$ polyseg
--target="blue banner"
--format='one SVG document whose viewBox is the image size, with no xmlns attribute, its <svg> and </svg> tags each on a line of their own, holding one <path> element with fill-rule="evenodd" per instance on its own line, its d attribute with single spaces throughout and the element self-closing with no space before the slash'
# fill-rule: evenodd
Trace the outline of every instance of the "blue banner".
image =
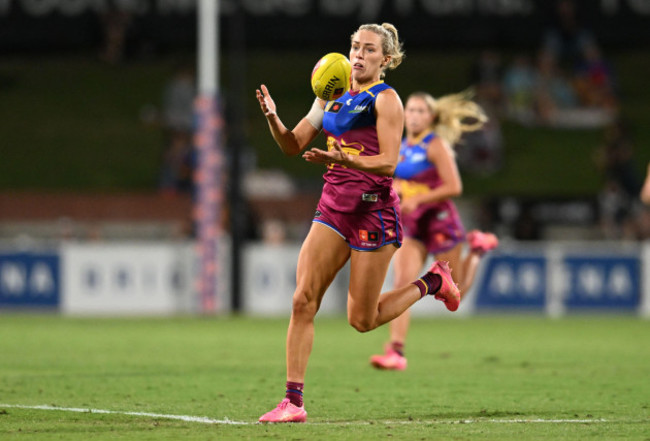
<svg viewBox="0 0 650 441">
<path fill-rule="evenodd" d="M 564 264 L 569 278 L 568 283 L 568 290 L 565 300 L 565 305 L 568 310 L 574 310 L 584 308 L 617 309 L 635 309 L 640 303 L 640 279 L 641 275 L 639 258 L 630 256 L 624 257 L 609 256 L 605 257 L 581 256 L 571 256 L 564 259 Z"/>
<path fill-rule="evenodd" d="M 541 309 L 545 308 L 547 285 L 546 281 L 547 267 L 545 256 L 540 255 L 497 255 L 489 259 L 486 263 L 486 268 L 482 278 L 478 281 L 477 286 L 478 293 L 476 303 L 477 309 L 504 308 L 520 308 Z"/>
<path fill-rule="evenodd" d="M 19 252 L 17 253 L 0 253 L 0 307 L 55 307 L 59 306 L 60 290 L 60 259 L 58 254 L 43 252 Z"/>
</svg>

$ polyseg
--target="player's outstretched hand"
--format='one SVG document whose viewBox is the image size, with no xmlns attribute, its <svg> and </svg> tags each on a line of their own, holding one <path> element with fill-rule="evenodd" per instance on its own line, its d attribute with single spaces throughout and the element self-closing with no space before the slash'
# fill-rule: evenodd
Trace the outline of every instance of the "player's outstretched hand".
<svg viewBox="0 0 650 441">
<path fill-rule="evenodd" d="M 345 166 L 349 166 L 350 162 L 349 154 L 344 151 L 338 142 L 334 140 L 333 142 L 330 141 L 332 148 L 327 151 L 317 148 L 313 148 L 303 153 L 303 157 L 306 161 L 314 163 L 321 164 L 328 166 L 332 164 L 340 164 Z"/>
<path fill-rule="evenodd" d="M 276 114 L 276 106 L 268 91 L 267 87 L 263 83 L 261 86 L 261 90 L 259 89 L 256 90 L 256 96 L 260 105 L 261 109 L 266 117 Z"/>
</svg>

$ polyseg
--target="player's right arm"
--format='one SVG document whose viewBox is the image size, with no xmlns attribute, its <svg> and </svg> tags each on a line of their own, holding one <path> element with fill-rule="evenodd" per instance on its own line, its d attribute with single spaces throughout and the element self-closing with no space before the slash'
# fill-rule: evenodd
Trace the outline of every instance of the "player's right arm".
<svg viewBox="0 0 650 441">
<path fill-rule="evenodd" d="M 261 89 L 256 90 L 256 95 L 262 111 L 267 119 L 272 136 L 285 155 L 292 156 L 299 154 L 306 146 L 314 140 L 319 133 L 321 129 L 314 127 L 314 122 L 310 122 L 309 116 L 304 118 L 291 130 L 287 129 L 278 116 L 276 110 L 276 106 L 270 95 L 266 86 L 261 84 Z"/>
</svg>

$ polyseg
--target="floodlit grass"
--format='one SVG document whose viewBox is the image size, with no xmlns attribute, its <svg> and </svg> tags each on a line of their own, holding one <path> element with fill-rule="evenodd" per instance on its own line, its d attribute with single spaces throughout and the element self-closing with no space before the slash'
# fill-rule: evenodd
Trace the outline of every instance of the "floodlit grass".
<svg viewBox="0 0 650 441">
<path fill-rule="evenodd" d="M 358 335 L 342 318 L 318 318 L 316 338 L 305 390 L 309 422 L 303 425 L 259 425 L 254 422 L 282 398 L 284 390 L 284 343 L 287 320 L 239 318 L 98 319 L 63 318 L 55 315 L 0 315 L 0 402 L 7 405 L 50 406 L 112 410 L 115 414 L 78 413 L 67 411 L 14 408 L 0 405 L 0 439 L 137 440 L 297 439 L 358 440 L 372 439 L 539 440 L 614 439 L 647 440 L 650 432 L 649 322 L 631 317 L 577 317 L 555 320 L 538 317 L 475 317 L 461 320 L 439 319 L 415 319 L 408 344 L 409 369 L 403 373 L 376 371 L 369 367 L 368 356 L 381 349 L 387 329 Z M 187 422 L 160 417 L 124 415 L 125 412 L 196 416 L 247 423 L 240 425 Z"/>
</svg>

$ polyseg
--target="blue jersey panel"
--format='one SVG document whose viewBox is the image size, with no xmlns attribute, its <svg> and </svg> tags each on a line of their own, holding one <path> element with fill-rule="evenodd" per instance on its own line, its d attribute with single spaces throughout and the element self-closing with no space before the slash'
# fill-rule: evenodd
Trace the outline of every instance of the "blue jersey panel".
<svg viewBox="0 0 650 441">
<path fill-rule="evenodd" d="M 343 96 L 334 101 L 327 102 L 325 106 L 325 112 L 323 120 L 323 129 L 338 137 L 351 130 L 375 125 L 374 107 L 375 103 L 376 95 L 387 88 L 391 88 L 382 82 L 360 92 L 351 94 L 349 90 Z"/>
<path fill-rule="evenodd" d="M 413 145 L 408 145 L 406 139 L 404 139 L 401 146 L 399 159 L 394 176 L 397 178 L 406 180 L 411 179 L 415 176 L 435 166 L 427 159 L 427 147 L 430 141 L 434 139 L 436 135 L 431 133 L 424 137 L 420 143 Z"/>
</svg>

